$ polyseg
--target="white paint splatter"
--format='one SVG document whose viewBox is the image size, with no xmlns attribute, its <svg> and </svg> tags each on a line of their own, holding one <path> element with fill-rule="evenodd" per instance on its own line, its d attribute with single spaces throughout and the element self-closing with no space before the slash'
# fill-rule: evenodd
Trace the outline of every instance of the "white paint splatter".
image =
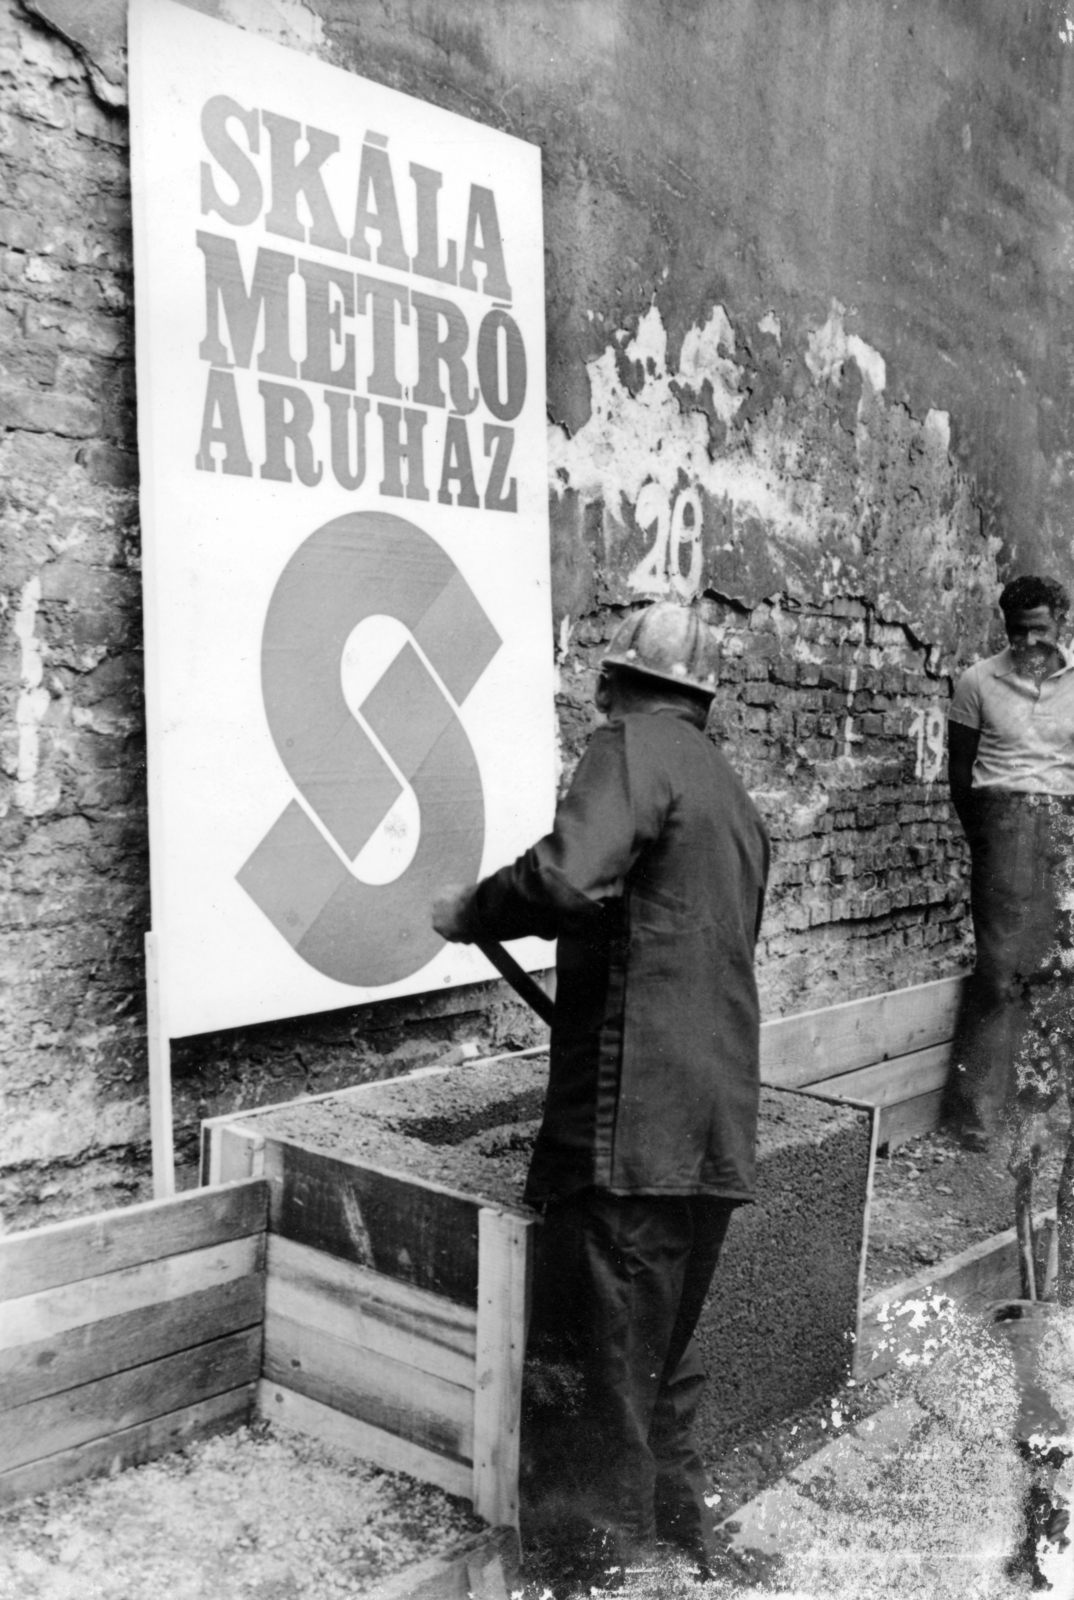
<svg viewBox="0 0 1074 1600">
<path fill-rule="evenodd" d="M 945 453 L 950 449 L 950 417 L 948 412 L 930 408 L 925 417 L 924 426 L 926 433 L 938 449 Z"/>
<path fill-rule="evenodd" d="M 636 395 L 620 383 L 615 350 L 610 347 L 587 365 L 591 392 L 591 419 L 571 439 L 561 426 L 549 429 L 550 483 L 561 494 L 568 485 L 584 497 L 599 498 L 614 509 L 622 496 L 634 505 L 645 483 L 655 483 L 671 501 L 684 474 L 716 499 L 727 497 L 741 514 L 776 524 L 791 537 L 810 538 L 809 504 L 812 488 L 798 485 L 799 503 L 789 502 L 786 481 L 779 473 L 766 438 L 755 436 L 751 451 L 712 459 L 707 418 L 699 411 L 683 412 L 672 382 L 699 391 L 707 378 L 711 384 L 713 409 L 723 422 L 731 422 L 744 399 L 737 390 L 741 369 L 721 351 L 734 347 L 734 336 L 724 308 L 717 306 L 703 329 L 691 328 L 684 339 L 677 371 L 667 369 L 667 339 L 658 308 L 652 306 L 640 322 L 637 336 L 622 347 L 627 361 L 640 362 L 647 376 Z"/>
<path fill-rule="evenodd" d="M 909 1315 L 911 1319 L 909 1326 L 914 1329 L 926 1327 L 925 1315 L 926 1309 L 926 1303 L 922 1300 L 907 1300 L 900 1305 L 896 1314 L 900 1316 Z"/>
<path fill-rule="evenodd" d="M 760 319 L 757 325 L 760 332 L 773 334 L 778 344 L 781 344 L 782 335 L 781 320 L 770 310 L 764 317 Z"/>
<path fill-rule="evenodd" d="M 56 800 L 48 793 L 39 793 L 40 743 L 40 727 L 50 702 L 50 695 L 43 683 L 44 665 L 42 650 L 35 633 L 37 614 L 41 596 L 41 578 L 36 575 L 25 584 L 14 620 L 14 631 L 20 645 L 21 661 L 20 665 L 21 689 L 16 705 L 15 715 L 18 732 L 18 749 L 15 792 L 15 803 L 26 815 L 35 815 L 52 808 Z"/>
<path fill-rule="evenodd" d="M 864 742 L 864 735 L 854 731 L 853 719 L 851 713 L 855 693 L 858 681 L 858 666 L 851 666 L 848 682 L 847 713 L 844 720 L 843 759 L 848 760 L 852 759 L 853 753 L 853 744 Z"/>
<path fill-rule="evenodd" d="M 653 304 L 640 320 L 636 337 L 625 347 L 628 358 L 641 363 L 648 368 L 650 361 L 658 375 L 664 375 L 666 371 L 667 338 L 659 310 Z"/>
<path fill-rule="evenodd" d="M 847 350 L 850 357 L 855 360 L 863 376 L 869 383 L 875 396 L 882 394 L 886 386 L 886 364 L 881 354 L 856 335 L 850 335 L 847 340 Z"/>
<path fill-rule="evenodd" d="M 723 307 L 717 306 L 703 329 L 692 327 L 683 340 L 679 364 L 680 378 L 699 391 L 707 378 L 712 385 L 714 408 L 725 425 L 730 423 L 742 402 L 742 397 L 737 391 L 740 370 L 732 359 L 725 359 L 720 352 L 725 349 L 732 358 L 735 350 L 734 332 Z"/>
<path fill-rule="evenodd" d="M 830 314 L 824 325 L 810 334 L 805 359 L 811 373 L 818 382 L 829 382 L 847 359 L 853 359 L 876 397 L 882 394 L 886 386 L 886 364 L 882 355 L 858 336 L 846 334 L 844 324 L 845 308 L 840 302 L 833 300 Z"/>
</svg>

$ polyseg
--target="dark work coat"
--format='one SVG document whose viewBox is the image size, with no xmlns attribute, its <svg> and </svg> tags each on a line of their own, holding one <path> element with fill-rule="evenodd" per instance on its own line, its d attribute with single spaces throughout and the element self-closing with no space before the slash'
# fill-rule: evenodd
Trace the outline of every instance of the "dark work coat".
<svg viewBox="0 0 1074 1600">
<path fill-rule="evenodd" d="M 770 853 L 757 809 L 723 755 L 684 713 L 665 709 L 623 716 L 596 731 L 557 813 L 552 833 L 474 889 L 466 914 L 468 938 L 512 939 L 531 934 L 559 940 L 549 1090 L 525 1193 L 538 1203 L 593 1185 L 621 1194 L 752 1197 L 759 1086 L 759 1009 L 752 965 Z"/>
</svg>

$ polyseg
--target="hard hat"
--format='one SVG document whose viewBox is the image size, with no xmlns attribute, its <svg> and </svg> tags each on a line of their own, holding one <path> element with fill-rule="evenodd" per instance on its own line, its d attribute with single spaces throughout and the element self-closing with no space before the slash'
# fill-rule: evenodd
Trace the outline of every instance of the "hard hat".
<svg viewBox="0 0 1074 1600">
<path fill-rule="evenodd" d="M 673 684 L 681 688 L 711 696 L 715 693 L 717 680 L 718 638 L 713 628 L 692 608 L 670 601 L 658 601 L 626 618 L 617 629 L 601 662 L 601 669 L 619 667 Z"/>
</svg>

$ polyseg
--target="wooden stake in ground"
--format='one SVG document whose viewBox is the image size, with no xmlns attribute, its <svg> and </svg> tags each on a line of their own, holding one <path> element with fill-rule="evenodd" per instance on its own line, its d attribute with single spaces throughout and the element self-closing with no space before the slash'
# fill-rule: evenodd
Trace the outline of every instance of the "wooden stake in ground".
<svg viewBox="0 0 1074 1600">
<path fill-rule="evenodd" d="M 164 1013 L 160 979 L 160 954 L 159 937 L 150 931 L 145 937 L 147 1018 L 151 1140 L 154 1199 L 164 1199 L 174 1194 L 175 1188 L 170 1042 Z"/>
<path fill-rule="evenodd" d="M 1065 1306 L 1074 1306 L 1074 1102 L 1072 1102 L 1071 1117 L 1066 1156 L 1059 1180 L 1057 1193 L 1056 1264 L 1057 1268 L 1055 1291 L 1059 1303 Z"/>
</svg>

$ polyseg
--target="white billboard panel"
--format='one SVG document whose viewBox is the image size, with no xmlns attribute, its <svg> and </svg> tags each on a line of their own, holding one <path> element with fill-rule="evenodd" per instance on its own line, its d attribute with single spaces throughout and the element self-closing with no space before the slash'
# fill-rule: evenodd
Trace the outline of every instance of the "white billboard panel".
<svg viewBox="0 0 1074 1600">
<path fill-rule="evenodd" d="M 553 806 L 554 744 L 545 441 L 543 273 L 539 150 L 532 146 L 164 0 L 134 0 L 130 28 L 139 414 L 145 580 L 153 912 L 167 1033 L 181 1035 L 473 981 L 493 973 L 475 949 L 444 945 L 428 924 L 432 894 L 503 864 L 549 827 Z M 533 941 L 515 951 L 528 966 L 549 964 L 550 948 Z"/>
</svg>

